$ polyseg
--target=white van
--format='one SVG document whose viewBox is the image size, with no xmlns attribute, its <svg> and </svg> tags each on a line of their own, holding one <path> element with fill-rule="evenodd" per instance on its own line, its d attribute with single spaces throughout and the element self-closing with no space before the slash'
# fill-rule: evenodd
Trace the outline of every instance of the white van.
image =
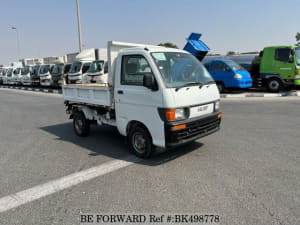
<svg viewBox="0 0 300 225">
<path fill-rule="evenodd" d="M 89 134 L 91 124 L 106 124 L 117 127 L 120 134 L 125 136 L 132 152 L 138 156 L 145 158 L 150 156 L 155 147 L 170 148 L 181 145 L 211 134 L 219 130 L 222 114 L 220 110 L 220 94 L 214 81 L 203 65 L 193 56 L 187 52 L 182 50 L 149 45 L 114 42 L 108 42 L 108 63 L 109 85 L 95 84 L 63 85 L 63 95 L 68 112 L 73 120 L 74 131 L 79 136 L 85 136 Z"/>
</svg>

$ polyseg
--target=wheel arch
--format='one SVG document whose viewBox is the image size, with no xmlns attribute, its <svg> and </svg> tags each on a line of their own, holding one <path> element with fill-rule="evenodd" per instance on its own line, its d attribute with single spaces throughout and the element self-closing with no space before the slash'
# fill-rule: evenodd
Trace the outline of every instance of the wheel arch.
<svg viewBox="0 0 300 225">
<path fill-rule="evenodd" d="M 126 135 L 127 137 L 129 133 L 132 128 L 136 126 L 140 126 L 146 129 L 149 134 L 151 137 L 152 138 L 151 132 L 149 130 L 145 124 L 141 122 L 136 120 L 131 120 L 133 121 L 129 121 L 126 127 Z"/>
</svg>

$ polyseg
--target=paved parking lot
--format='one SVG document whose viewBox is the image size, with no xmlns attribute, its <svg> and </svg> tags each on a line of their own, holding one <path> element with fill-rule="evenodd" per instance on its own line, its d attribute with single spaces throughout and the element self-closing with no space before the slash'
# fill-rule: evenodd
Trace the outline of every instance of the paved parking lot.
<svg viewBox="0 0 300 225">
<path fill-rule="evenodd" d="M 122 136 L 117 133 L 116 129 L 108 127 L 93 127 L 90 137 L 80 139 L 73 133 L 72 124 L 65 113 L 65 109 L 61 95 L 31 92 L 19 90 L 0 89 L 0 208 L 4 209 L 0 216 L 0 224 L 19 224 L 24 225 L 41 224 L 46 225 L 78 224 L 80 213 L 183 213 L 218 214 L 221 218 L 221 224 L 235 225 L 248 224 L 300 224 L 300 154 L 299 141 L 300 117 L 300 97 L 229 99 L 224 99 L 222 103 L 223 116 L 222 131 L 176 150 L 156 154 L 151 160 L 141 160 L 131 156 Z M 21 205 L 8 208 L 11 197 Z M 12 195 L 23 192 L 19 200 L 17 195 Z M 66 178 L 62 183 L 58 183 L 62 178 Z M 32 201 L 35 195 L 37 200 Z"/>
</svg>

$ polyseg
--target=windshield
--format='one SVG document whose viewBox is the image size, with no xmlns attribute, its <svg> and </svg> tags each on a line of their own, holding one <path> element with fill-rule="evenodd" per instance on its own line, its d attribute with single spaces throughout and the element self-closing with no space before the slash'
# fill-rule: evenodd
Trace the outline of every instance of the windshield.
<svg viewBox="0 0 300 225">
<path fill-rule="evenodd" d="M 42 67 L 41 65 L 40 73 L 43 74 L 48 73 L 50 69 L 50 65 L 43 65 Z"/>
<path fill-rule="evenodd" d="M 52 70 L 52 74 L 61 74 L 63 69 L 64 64 L 56 64 L 53 68 Z"/>
<path fill-rule="evenodd" d="M 80 62 L 75 62 L 77 63 L 73 63 L 71 66 L 71 68 L 69 72 L 72 73 L 76 73 L 80 71 L 81 69 L 82 63 Z"/>
<path fill-rule="evenodd" d="M 296 63 L 298 65 L 300 65 L 300 47 L 299 47 L 295 49 Z"/>
<path fill-rule="evenodd" d="M 16 75 L 20 73 L 21 68 L 16 68 L 18 69 L 15 69 L 13 73 Z"/>
<path fill-rule="evenodd" d="M 246 69 L 244 68 L 234 61 L 226 61 L 226 64 L 234 71 L 242 71 Z"/>
<path fill-rule="evenodd" d="M 7 72 L 7 76 L 10 77 L 12 76 L 13 70 L 14 69 L 9 69 Z"/>
<path fill-rule="evenodd" d="M 89 68 L 88 73 L 94 73 L 99 72 L 101 71 L 103 67 L 104 61 L 96 61 L 92 63 Z"/>
<path fill-rule="evenodd" d="M 40 68 L 40 66 L 34 66 L 32 69 L 32 75 L 38 75 L 38 72 Z"/>
<path fill-rule="evenodd" d="M 21 69 L 21 75 L 27 75 L 29 72 L 29 67 L 27 66 Z"/>
<path fill-rule="evenodd" d="M 187 84 L 194 83 L 200 83 L 204 84 L 213 81 L 212 77 L 210 75 L 201 63 L 193 56 L 189 54 L 176 52 L 158 52 L 156 53 L 151 53 L 152 56 L 165 82 L 167 87 L 179 87 Z"/>
</svg>

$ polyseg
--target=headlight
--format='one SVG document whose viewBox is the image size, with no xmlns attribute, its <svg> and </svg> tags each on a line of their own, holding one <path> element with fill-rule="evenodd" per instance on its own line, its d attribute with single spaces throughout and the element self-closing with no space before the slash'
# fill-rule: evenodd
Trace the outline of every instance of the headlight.
<svg viewBox="0 0 300 225">
<path fill-rule="evenodd" d="M 176 109 L 175 112 L 175 118 L 176 120 L 185 119 L 185 111 L 182 107 L 181 109 Z"/>
<path fill-rule="evenodd" d="M 220 100 L 218 100 L 217 102 L 216 100 L 214 107 L 214 111 L 219 111 L 220 107 Z"/>
<path fill-rule="evenodd" d="M 165 110 L 165 116 L 166 120 L 171 121 L 181 120 L 186 119 L 188 115 L 187 111 L 188 110 L 183 108 L 180 108 L 176 109 L 169 109 Z"/>
<path fill-rule="evenodd" d="M 234 77 L 234 79 L 242 79 L 243 78 L 242 75 L 238 74 L 235 74 Z"/>
</svg>

